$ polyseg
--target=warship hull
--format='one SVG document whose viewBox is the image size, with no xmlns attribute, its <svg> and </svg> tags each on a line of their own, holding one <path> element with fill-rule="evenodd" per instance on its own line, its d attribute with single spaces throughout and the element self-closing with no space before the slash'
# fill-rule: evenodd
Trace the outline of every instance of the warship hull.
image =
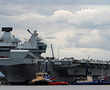
<svg viewBox="0 0 110 90">
<path fill-rule="evenodd" d="M 80 62 L 80 65 L 76 64 L 75 66 L 73 63 L 72 67 L 69 65 L 66 66 L 64 65 L 57 66 L 52 64 L 53 63 L 48 63 L 48 65 L 43 64 L 45 63 L 38 62 L 40 63 L 26 64 L 11 65 L 7 66 L 1 66 L 0 69 L 5 75 L 5 76 L 8 81 L 8 83 L 15 84 L 25 84 L 29 81 L 30 81 L 35 78 L 35 74 L 39 72 L 48 72 L 51 77 L 52 75 L 53 79 L 60 81 L 66 81 L 70 83 L 74 82 L 77 79 L 86 79 L 87 75 L 87 74 L 92 76 L 94 80 L 98 80 L 98 77 L 102 76 L 102 72 L 103 74 L 103 76 L 110 76 L 110 68 L 109 70 L 110 66 L 109 65 L 103 65 L 106 66 L 107 67 L 103 68 L 103 72 L 101 68 L 103 66 L 101 63 L 100 65 L 94 64 L 90 64 L 87 70 L 86 62 L 85 64 L 81 64 Z"/>
<path fill-rule="evenodd" d="M 5 77 L 8 81 L 8 83 L 12 83 L 15 84 L 13 83 L 17 84 L 18 82 L 18 84 L 26 82 L 31 80 L 35 78 L 35 74 L 38 72 L 39 72 L 40 69 L 39 68 L 38 64 L 20 64 L 18 65 L 1 66 L 0 68 L 1 70 L 5 76 Z"/>
</svg>

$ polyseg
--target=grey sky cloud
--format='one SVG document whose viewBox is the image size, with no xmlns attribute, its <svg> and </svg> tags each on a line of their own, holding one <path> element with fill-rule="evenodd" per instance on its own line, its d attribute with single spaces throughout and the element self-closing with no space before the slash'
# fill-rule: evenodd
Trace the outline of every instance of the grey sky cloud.
<svg viewBox="0 0 110 90">
<path fill-rule="evenodd" d="M 110 18 L 109 20 L 110 13 L 109 8 L 110 10 L 110 5 L 109 7 L 110 1 L 108 0 L 82 0 L 9 0 L 0 0 L 0 27 L 3 26 L 14 26 L 15 29 L 14 32 L 15 33 L 21 38 L 19 39 L 28 38 L 27 33 L 25 29 L 28 28 L 32 29 L 32 31 L 36 29 L 40 29 L 38 31 L 42 33 L 43 31 L 43 36 L 46 37 L 55 37 L 51 42 L 55 44 L 63 50 L 61 51 L 68 50 L 64 48 L 69 48 L 73 50 L 72 52 L 75 54 L 75 52 L 73 48 L 77 48 L 80 52 L 77 52 L 77 54 L 81 52 L 83 53 L 83 49 L 86 50 L 86 54 L 101 51 L 101 52 L 104 56 L 105 51 L 110 51 L 110 46 L 109 48 L 110 40 L 110 30 L 109 32 L 110 26 Z M 23 31 L 24 35 L 19 34 Z"/>
<path fill-rule="evenodd" d="M 108 0 L 99 0 L 101 1 L 97 0 L 11 0 L 10 2 L 7 0 L 1 0 L 0 2 L 3 3 L 11 3 L 24 4 L 110 4 L 110 1 Z"/>
</svg>

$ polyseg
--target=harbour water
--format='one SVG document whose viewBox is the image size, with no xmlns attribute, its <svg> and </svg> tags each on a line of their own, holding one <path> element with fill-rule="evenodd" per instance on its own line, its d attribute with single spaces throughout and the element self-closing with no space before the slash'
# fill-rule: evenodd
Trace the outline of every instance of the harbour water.
<svg viewBox="0 0 110 90">
<path fill-rule="evenodd" d="M 67 86 L 2 86 L 1 85 L 0 90 L 109 90 L 110 89 L 110 85 L 81 85 L 83 86 L 79 85 L 75 85 L 71 86 L 73 85 L 69 85 Z"/>
</svg>

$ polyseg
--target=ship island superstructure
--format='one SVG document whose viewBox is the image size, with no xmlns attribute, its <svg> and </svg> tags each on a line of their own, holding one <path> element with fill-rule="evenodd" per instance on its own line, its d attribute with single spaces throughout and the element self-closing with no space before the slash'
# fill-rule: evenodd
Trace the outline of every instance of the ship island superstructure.
<svg viewBox="0 0 110 90">
<path fill-rule="evenodd" d="M 2 27 L 2 30 L 3 34 L 0 38 L 0 70 L 5 76 L 9 83 L 24 83 L 33 79 L 34 78 L 36 73 L 41 72 L 47 72 L 57 80 L 67 81 L 71 83 L 80 78 L 81 79 L 85 79 L 87 76 L 88 75 L 92 76 L 95 80 L 99 79 L 99 77 L 104 76 L 110 77 L 110 62 L 108 61 L 97 61 L 90 59 L 92 60 L 78 60 L 74 58 L 64 58 L 60 59 L 49 57 L 42 57 L 41 54 L 46 52 L 47 44 L 43 42 L 43 41 L 40 37 L 39 39 L 39 35 L 37 31 L 35 31 L 32 33 L 28 28 L 27 30 L 31 35 L 30 39 L 29 40 L 24 42 L 25 43 L 21 43 L 21 40 L 20 40 L 13 35 L 12 36 L 11 32 L 13 28 L 11 27 Z"/>
<path fill-rule="evenodd" d="M 41 41 L 42 40 L 38 38 L 38 35 L 36 31 L 33 32 L 31 37 L 28 41 L 23 43 L 24 44 L 19 44 L 20 42 L 20 40 L 15 37 L 15 36 L 11 34 L 12 28 L 10 27 L 3 27 L 2 30 L 2 32 L 4 32 L 0 39 L 0 69 L 5 75 L 9 83 L 13 82 L 12 83 L 16 82 L 20 83 L 18 82 L 24 82 L 28 80 L 32 80 L 33 79 L 36 72 L 39 72 L 39 67 L 40 67 L 37 61 L 42 58 L 41 55 L 41 53 L 44 53 L 46 49 L 46 44 Z"/>
</svg>

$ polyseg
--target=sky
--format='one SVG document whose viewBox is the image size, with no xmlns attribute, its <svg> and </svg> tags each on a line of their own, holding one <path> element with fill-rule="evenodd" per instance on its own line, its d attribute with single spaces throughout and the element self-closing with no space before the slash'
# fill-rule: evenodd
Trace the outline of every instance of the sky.
<svg viewBox="0 0 110 90">
<path fill-rule="evenodd" d="M 108 60 L 110 55 L 110 45 L 109 47 L 110 41 L 110 1 L 108 0 L 0 0 L 0 27 L 5 26 L 12 26 L 14 29 L 12 33 L 22 40 L 24 40 L 29 39 L 30 35 L 29 34 L 26 30 L 28 27 L 32 32 L 37 29 L 40 35 L 48 45 L 47 52 L 43 55 L 46 56 L 51 56 L 50 47 L 50 45 L 52 42 L 55 53 L 55 57 L 67 57 L 86 58 L 90 57 L 92 58 L 99 59 Z"/>
</svg>

